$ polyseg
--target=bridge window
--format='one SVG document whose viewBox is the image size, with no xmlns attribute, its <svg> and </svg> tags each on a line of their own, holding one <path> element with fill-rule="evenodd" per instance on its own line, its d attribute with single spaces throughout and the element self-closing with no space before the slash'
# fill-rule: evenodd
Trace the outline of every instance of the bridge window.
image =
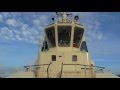
<svg viewBox="0 0 120 90">
<path fill-rule="evenodd" d="M 52 28 L 47 28 L 46 31 L 47 40 L 49 47 L 49 48 L 54 47 L 56 46 L 55 39 L 55 31 L 54 27 L 50 27 Z"/>
<path fill-rule="evenodd" d="M 87 46 L 85 41 L 82 41 L 82 42 L 80 50 L 83 51 L 84 51 L 88 52 Z"/>
<path fill-rule="evenodd" d="M 58 29 L 58 46 L 63 47 L 70 47 L 71 33 L 71 26 L 59 26 Z"/>
<path fill-rule="evenodd" d="M 74 47 L 79 48 L 82 38 L 84 31 L 82 28 L 76 27 L 75 28 L 74 33 L 73 46 Z"/>
</svg>

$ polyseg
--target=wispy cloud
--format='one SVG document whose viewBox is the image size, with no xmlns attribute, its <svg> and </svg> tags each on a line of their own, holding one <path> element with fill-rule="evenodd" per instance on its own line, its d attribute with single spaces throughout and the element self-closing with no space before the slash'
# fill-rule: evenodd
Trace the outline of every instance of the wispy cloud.
<svg viewBox="0 0 120 90">
<path fill-rule="evenodd" d="M 3 23 L 9 25 L 7 26 L 3 25 L 3 27 L 1 27 L 0 32 L 1 30 L 0 37 L 1 38 L 6 40 L 10 40 L 25 41 L 31 43 L 36 43 L 37 45 L 39 37 L 39 32 L 41 32 L 40 35 L 40 40 L 42 40 L 42 42 L 44 38 L 43 37 L 45 36 L 43 36 L 45 24 L 46 26 L 49 22 L 50 20 L 50 16 L 51 14 L 52 17 L 53 13 L 48 13 L 50 14 L 45 13 L 46 14 L 34 13 L 28 13 L 30 14 L 24 13 L 13 13 L 15 12 L 8 13 L 4 12 L 0 14 L 0 19 Z M 73 12 L 73 15 L 79 15 L 80 17 L 80 21 L 82 18 L 82 23 L 86 26 L 86 30 L 89 31 L 85 34 L 87 35 L 87 40 L 89 40 L 89 41 L 94 39 L 98 39 L 99 40 L 103 38 L 102 34 L 99 30 L 100 25 L 99 21 L 95 18 L 91 18 L 89 17 L 94 17 L 95 15 L 95 13 L 86 13 L 88 12 L 84 13 L 80 12 L 81 13 L 75 12 Z M 6 22 L 2 21 L 3 20 L 3 16 L 5 21 L 6 19 Z M 29 15 L 27 16 L 24 15 Z M 86 20 L 83 20 L 84 19 Z M 6 30 L 3 30 L 4 29 Z"/>
<path fill-rule="evenodd" d="M 3 20 L 3 16 L 1 14 L 0 16 L 0 22 L 4 21 Z"/>
<path fill-rule="evenodd" d="M 15 19 L 9 19 L 5 22 L 9 25 L 15 27 L 17 26 L 17 23 Z"/>
<path fill-rule="evenodd" d="M 44 31 L 44 27 L 46 23 L 47 25 L 48 19 L 46 17 L 48 16 L 39 14 L 39 17 L 38 14 L 34 13 L 30 13 L 30 16 L 29 14 L 27 18 L 27 16 L 25 16 L 25 14 L 27 15 L 27 13 L 19 13 L 20 14 L 16 13 L 12 12 L 13 13 L 8 13 L 4 12 L 6 13 L 0 13 L 0 19 L 2 27 L 0 29 L 0 38 L 4 40 L 9 40 L 20 41 L 24 41 L 29 43 L 38 44 L 39 36 L 40 33 L 40 38 L 41 42 L 40 42 L 41 44 L 44 38 L 44 34 L 43 36 Z M 4 18 L 4 22 L 3 20 Z"/>
<path fill-rule="evenodd" d="M 86 32 L 85 31 L 86 40 L 92 42 L 96 40 L 101 40 L 103 37 L 103 35 L 101 31 L 100 32 L 101 22 L 100 23 L 99 18 L 96 16 L 98 16 L 97 13 L 93 12 L 74 12 L 73 14 L 74 16 L 77 15 L 81 18 L 80 19 L 81 24 L 83 24 L 85 28 Z"/>
</svg>

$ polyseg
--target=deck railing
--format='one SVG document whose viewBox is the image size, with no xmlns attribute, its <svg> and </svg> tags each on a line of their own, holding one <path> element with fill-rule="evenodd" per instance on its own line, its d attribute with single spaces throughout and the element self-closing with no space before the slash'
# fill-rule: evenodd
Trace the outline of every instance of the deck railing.
<svg viewBox="0 0 120 90">
<path fill-rule="evenodd" d="M 90 65 L 76 64 L 66 64 L 62 63 L 61 65 L 61 69 L 60 73 L 59 78 L 62 78 L 62 74 L 65 72 L 63 72 L 64 70 L 64 66 L 82 66 L 82 70 L 83 68 L 85 71 L 84 70 L 86 76 L 86 68 L 87 70 L 89 68 L 94 69 L 95 72 L 104 72 L 105 68 L 106 67 L 94 66 Z M 25 67 L 20 70 L 24 71 L 22 70 L 27 71 L 33 71 L 35 74 L 38 67 L 39 68 L 42 66 L 47 66 L 47 71 L 46 69 L 48 79 L 50 76 L 49 75 L 49 71 L 50 65 L 53 63 L 48 63 L 50 64 L 45 64 L 35 65 L 23 66 Z M 93 74 L 93 73 L 92 72 L 92 74 Z"/>
<path fill-rule="evenodd" d="M 60 78 L 62 78 L 63 70 L 64 66 L 84 66 L 81 68 L 84 68 L 85 72 L 84 70 L 85 74 L 85 78 L 86 76 L 86 69 L 89 69 L 87 68 L 91 69 L 90 68 L 92 69 L 95 69 L 95 72 L 102 71 L 100 72 L 104 72 L 105 67 L 95 66 L 88 65 L 78 64 L 64 64 L 62 63 L 61 69 Z M 92 71 L 91 75 L 92 73 L 92 77 L 94 73 Z"/>
</svg>

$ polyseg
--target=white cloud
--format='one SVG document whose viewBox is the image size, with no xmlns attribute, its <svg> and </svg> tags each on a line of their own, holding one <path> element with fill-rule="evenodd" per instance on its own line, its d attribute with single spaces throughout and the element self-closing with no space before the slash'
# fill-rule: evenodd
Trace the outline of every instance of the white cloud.
<svg viewBox="0 0 120 90">
<path fill-rule="evenodd" d="M 1 27 L 0 34 L 1 35 L 7 35 L 5 34 L 9 33 L 9 29 L 7 27 L 3 27 L 2 29 Z"/>
<path fill-rule="evenodd" d="M 97 18 L 96 12 L 73 12 L 73 16 L 78 15 L 80 18 L 80 22 L 83 26 L 84 25 L 86 32 L 85 31 L 86 40 L 91 42 L 95 40 L 101 40 L 103 37 L 103 35 L 101 31 L 100 32 L 101 21 L 100 23 L 99 18 Z"/>
<path fill-rule="evenodd" d="M 23 24 L 21 28 L 23 30 L 27 30 L 29 26 L 28 24 Z"/>
<path fill-rule="evenodd" d="M 20 41 L 21 40 L 23 39 L 18 35 L 15 35 L 15 38 Z"/>
<path fill-rule="evenodd" d="M 88 41 L 99 40 L 101 40 L 103 36 L 101 31 L 100 30 L 100 24 L 101 26 L 100 22 L 95 19 L 93 20 L 87 19 L 93 22 L 85 21 L 87 22 L 84 22 L 85 27 L 86 26 L 85 30 L 86 28 L 86 37 Z"/>
<path fill-rule="evenodd" d="M 8 29 L 7 27 L 4 27 L 0 29 L 0 38 L 2 38 L 8 40 L 12 38 L 13 36 L 14 38 L 14 35 L 13 31 Z"/>
<path fill-rule="evenodd" d="M 9 25 L 15 27 L 17 26 L 17 23 L 15 19 L 9 19 L 5 22 Z"/>
<path fill-rule="evenodd" d="M 40 20 L 36 19 L 34 19 L 33 22 L 36 26 L 39 26 L 40 24 Z"/>
<path fill-rule="evenodd" d="M 30 32 L 26 30 L 23 30 L 22 33 L 22 35 L 26 36 L 30 35 Z"/>
<path fill-rule="evenodd" d="M 103 33 L 102 35 L 99 31 L 99 34 L 97 38 L 99 39 L 97 40 L 101 40 L 103 37 Z"/>
<path fill-rule="evenodd" d="M 85 17 L 86 18 L 90 17 L 96 13 L 94 12 L 74 12 L 72 13 L 74 17 L 75 16 L 77 15 L 81 17 L 81 18 Z"/>
<path fill-rule="evenodd" d="M 9 12 L 3 12 L 2 14 L 4 18 L 11 18 L 11 13 Z"/>
<path fill-rule="evenodd" d="M 53 15 L 53 13 L 49 13 L 49 16 L 48 13 L 38 13 L 40 14 L 36 13 L 28 13 L 30 14 L 24 13 L 17 13 L 11 12 L 13 13 L 3 13 L 1 14 L 4 18 L 6 21 L 5 23 L 13 27 L 6 27 L 6 26 L 2 28 L 1 29 L 0 34 L 0 38 L 12 40 L 23 41 L 31 43 L 35 43 L 38 44 L 38 41 L 40 37 L 40 43 L 42 46 L 42 43 L 44 39 L 44 26 L 48 24 L 50 23 L 48 23 L 51 18 L 50 19 L 50 15 Z M 87 12 L 86 13 L 80 12 L 73 12 L 73 15 L 78 15 L 80 16 L 80 20 L 82 24 L 86 27 L 87 33 L 86 32 L 87 40 L 91 41 L 94 40 L 101 40 L 103 36 L 101 32 L 99 31 L 100 25 L 100 23 L 95 16 L 95 13 L 91 13 Z M 39 32 L 40 32 L 40 36 L 39 36 Z M 26 19 L 27 18 L 29 19 Z"/>
<path fill-rule="evenodd" d="M 48 16 L 46 15 L 43 15 L 39 16 L 39 17 L 34 19 L 33 22 L 34 25 L 39 29 L 43 29 L 44 26 L 48 24 L 49 20 Z"/>
<path fill-rule="evenodd" d="M 0 22 L 4 21 L 3 20 L 3 16 L 1 14 L 0 16 Z"/>
</svg>

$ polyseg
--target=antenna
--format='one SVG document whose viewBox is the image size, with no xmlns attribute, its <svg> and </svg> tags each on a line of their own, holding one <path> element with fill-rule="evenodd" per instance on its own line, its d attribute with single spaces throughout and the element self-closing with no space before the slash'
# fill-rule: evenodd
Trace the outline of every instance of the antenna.
<svg viewBox="0 0 120 90">
<path fill-rule="evenodd" d="M 72 13 L 64 12 L 56 12 L 56 14 L 58 17 L 58 22 L 72 22 Z"/>
</svg>

